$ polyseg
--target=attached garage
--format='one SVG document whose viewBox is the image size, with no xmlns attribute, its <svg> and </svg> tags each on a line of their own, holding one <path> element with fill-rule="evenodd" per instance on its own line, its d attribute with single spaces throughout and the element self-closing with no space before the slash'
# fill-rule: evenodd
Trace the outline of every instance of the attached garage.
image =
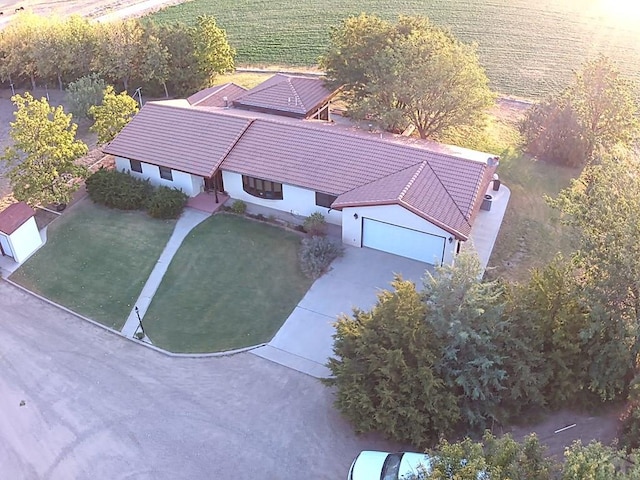
<svg viewBox="0 0 640 480">
<path fill-rule="evenodd" d="M 445 244 L 445 238 L 435 235 L 369 218 L 363 218 L 362 246 L 378 250 L 432 264 L 440 264 L 444 262 Z"/>
</svg>

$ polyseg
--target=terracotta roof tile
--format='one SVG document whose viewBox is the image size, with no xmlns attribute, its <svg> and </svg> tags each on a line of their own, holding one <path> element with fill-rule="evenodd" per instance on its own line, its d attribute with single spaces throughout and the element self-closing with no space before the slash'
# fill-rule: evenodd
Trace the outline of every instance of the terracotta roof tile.
<svg viewBox="0 0 640 480">
<path fill-rule="evenodd" d="M 233 101 L 234 107 L 245 108 L 304 117 L 314 112 L 316 108 L 330 99 L 335 94 L 326 87 L 324 81 L 320 78 L 314 78 L 277 74 Z"/>
<path fill-rule="evenodd" d="M 213 86 L 195 93 L 187 98 L 188 103 L 193 106 L 210 107 L 223 107 L 230 106 L 233 101 L 247 92 L 247 89 L 233 83 L 226 83 L 221 85 Z M 226 97 L 227 102 L 224 101 Z"/>
<path fill-rule="evenodd" d="M 170 168 L 206 177 L 210 177 L 221 163 L 227 153 L 251 122 L 251 119 L 241 118 L 198 109 L 186 108 L 159 102 L 148 102 L 114 140 L 103 148 L 104 153 L 110 154 Z"/>
<path fill-rule="evenodd" d="M 13 233 L 36 213 L 26 202 L 19 202 L 11 205 L 2 211 L 0 213 L 0 232 L 10 236 Z"/>
<path fill-rule="evenodd" d="M 150 102 L 141 110 L 127 127 L 103 150 L 107 153 L 180 170 L 202 176 L 211 176 L 217 168 L 279 182 L 338 196 L 333 208 L 355 205 L 399 204 L 461 238 L 466 239 L 494 169 L 478 159 L 490 157 L 479 153 L 471 159 L 396 142 L 336 130 L 327 125 L 282 119 L 274 116 L 258 115 L 251 117 L 234 115 L 234 109 L 220 111 L 190 107 L 186 102 Z"/>
</svg>

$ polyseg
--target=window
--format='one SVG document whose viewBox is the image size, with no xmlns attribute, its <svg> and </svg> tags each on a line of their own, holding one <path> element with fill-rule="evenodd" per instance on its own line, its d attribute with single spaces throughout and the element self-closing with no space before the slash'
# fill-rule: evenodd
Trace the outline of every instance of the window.
<svg viewBox="0 0 640 480">
<path fill-rule="evenodd" d="M 135 172 L 142 173 L 142 166 L 140 161 L 130 159 L 130 169 Z"/>
<path fill-rule="evenodd" d="M 172 170 L 169 168 L 160 166 L 159 169 L 161 178 L 166 180 L 173 181 Z"/>
<path fill-rule="evenodd" d="M 271 199 L 283 199 L 282 184 L 270 181 L 243 175 L 242 177 L 243 185 L 243 190 L 251 195 L 262 198 Z"/>
<path fill-rule="evenodd" d="M 315 202 L 317 206 L 325 207 L 327 208 L 331 208 L 331 204 L 337 199 L 337 196 L 327 194 L 323 193 L 317 192 L 315 194 Z"/>
</svg>

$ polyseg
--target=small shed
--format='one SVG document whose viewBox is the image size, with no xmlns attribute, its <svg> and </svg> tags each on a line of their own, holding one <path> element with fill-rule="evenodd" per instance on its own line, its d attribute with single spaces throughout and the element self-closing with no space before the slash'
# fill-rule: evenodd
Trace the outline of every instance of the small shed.
<svg viewBox="0 0 640 480">
<path fill-rule="evenodd" d="M 34 216 L 35 212 L 29 205 L 24 202 L 19 202 L 11 205 L 4 210 L 0 212 L 0 254 L 4 256 L 8 256 L 18 263 L 22 263 L 43 244 Z"/>
</svg>

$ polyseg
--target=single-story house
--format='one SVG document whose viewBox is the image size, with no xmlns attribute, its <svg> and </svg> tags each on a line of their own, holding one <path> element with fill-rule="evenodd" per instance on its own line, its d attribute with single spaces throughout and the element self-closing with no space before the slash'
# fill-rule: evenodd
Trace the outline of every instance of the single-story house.
<svg viewBox="0 0 640 480">
<path fill-rule="evenodd" d="M 19 202 L 11 205 L 0 212 L 0 255 L 8 256 L 18 263 L 22 263 L 39 248 L 41 247 L 43 243 L 34 218 L 35 212 L 29 205 L 24 202 Z"/>
<path fill-rule="evenodd" d="M 288 88 L 282 88 L 283 79 L 244 92 L 228 89 L 239 94 L 234 100 L 224 99 L 224 105 L 198 105 L 197 101 L 173 100 L 147 103 L 113 141 L 104 147 L 104 152 L 116 156 L 116 168 L 159 185 L 179 188 L 192 197 L 208 189 L 227 192 L 231 198 L 302 216 L 320 211 L 329 222 L 341 227 L 343 244 L 382 250 L 432 264 L 451 263 L 469 234 L 497 165 L 497 157 L 479 152 L 457 155 L 427 148 L 418 144 L 408 144 L 347 131 L 331 122 L 308 121 L 321 109 L 327 108 L 334 93 L 326 89 L 321 79 L 304 79 L 305 92 L 313 92 L 310 103 L 296 101 L 291 105 Z M 257 104 L 256 97 L 262 102 L 256 110 L 247 110 L 248 99 Z M 283 84 L 294 83 L 301 94 L 303 83 L 288 78 Z M 306 110 L 293 119 L 289 109 Z M 259 95 L 270 90 L 271 99 Z"/>
</svg>

